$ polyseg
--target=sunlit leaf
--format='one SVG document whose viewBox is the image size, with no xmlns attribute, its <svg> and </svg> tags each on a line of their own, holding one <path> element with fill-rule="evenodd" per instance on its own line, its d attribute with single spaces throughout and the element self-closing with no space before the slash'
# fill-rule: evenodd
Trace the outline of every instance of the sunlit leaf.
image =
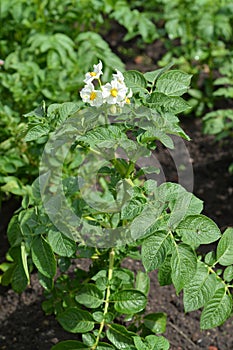
<svg viewBox="0 0 233 350">
<path fill-rule="evenodd" d="M 110 301 L 114 302 L 114 306 L 117 311 L 124 314 L 133 314 L 142 311 L 145 307 L 147 302 L 147 298 L 146 297 L 141 291 L 137 290 L 123 290 L 113 294 Z"/>
<path fill-rule="evenodd" d="M 63 312 L 59 314 L 57 318 L 59 322 L 66 331 L 73 333 L 85 333 L 91 331 L 94 327 L 94 323 L 91 315 L 89 312 L 73 307 L 69 307 L 71 308 L 68 308 Z"/>
<path fill-rule="evenodd" d="M 223 234 L 218 244 L 217 249 L 217 259 L 221 265 L 226 266 L 233 264 L 233 228 L 228 228 Z"/>
<path fill-rule="evenodd" d="M 203 310 L 201 315 L 201 319 L 200 323 L 201 329 L 208 329 L 216 327 L 220 325 L 230 316 L 232 309 L 232 297 L 227 294 L 225 288 L 219 288 L 215 293 L 209 301 L 205 306 Z"/>
<path fill-rule="evenodd" d="M 170 233 L 159 231 L 157 232 L 156 232 L 152 235 L 144 240 L 142 244 L 142 262 L 145 268 L 148 272 L 156 269 L 162 265 L 171 247 L 171 242 L 169 234 Z"/>
<path fill-rule="evenodd" d="M 172 252 L 171 264 L 172 272 L 172 280 L 175 287 L 177 293 L 178 293 L 185 287 L 183 286 L 187 286 L 194 276 L 196 272 L 197 259 L 195 254 L 193 250 L 187 245 L 183 244 L 180 244 L 175 246 Z"/>
<path fill-rule="evenodd" d="M 215 275 L 209 273 L 209 271 L 205 264 L 198 262 L 197 269 L 196 273 L 188 285 L 184 287 L 184 306 L 186 313 L 191 311 L 196 310 L 202 307 L 210 300 L 213 295 L 218 284 L 217 280 Z"/>
</svg>

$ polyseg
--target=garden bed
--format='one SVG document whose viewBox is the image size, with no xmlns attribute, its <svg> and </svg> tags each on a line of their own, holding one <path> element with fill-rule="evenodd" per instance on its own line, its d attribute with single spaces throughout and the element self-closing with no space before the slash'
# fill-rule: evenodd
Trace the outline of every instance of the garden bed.
<svg viewBox="0 0 233 350">
<path fill-rule="evenodd" d="M 228 168 L 232 161 L 233 140 L 227 139 L 217 143 L 212 136 L 203 135 L 202 130 L 201 120 L 190 116 L 182 116 L 181 122 L 184 129 L 191 138 L 191 142 L 185 142 L 189 151 L 194 173 L 194 194 L 204 201 L 204 214 L 214 220 L 223 231 L 229 226 L 233 226 L 232 206 L 233 190 L 233 176 L 228 172 Z M 10 288 L 0 286 L 0 350 L 48 350 L 59 341 L 70 339 L 79 339 L 80 335 L 67 333 L 59 324 L 53 316 L 45 316 L 41 304 L 44 299 L 42 287 L 38 284 L 36 272 L 31 276 L 31 284 L 20 296 Z M 230 318 L 224 325 L 207 331 L 200 331 L 200 318 L 201 310 L 185 314 L 182 301 L 182 292 L 178 297 L 173 286 L 159 287 L 156 272 L 150 273 L 151 281 L 151 288 L 146 312 L 165 312 L 168 316 L 167 329 L 165 334 L 171 345 L 171 350 L 203 349 L 208 350 L 228 350 L 233 349 L 233 335 L 232 330 L 233 322 Z M 136 69 L 143 72 L 157 68 L 156 62 L 163 56 L 166 51 L 161 41 L 157 40 L 146 47 L 137 48 L 137 40 L 130 42 L 123 42 L 124 30 L 120 27 L 113 25 L 111 31 L 106 38 L 114 52 L 127 63 L 126 69 Z M 14 198 L 2 205 L 1 212 L 0 234 L 1 238 L 0 253 L 0 262 L 3 262 L 9 247 L 6 234 L 7 225 L 14 211 L 19 207 L 20 203 Z M 156 154 L 168 181 L 177 182 L 177 172 L 168 151 L 160 145 Z M 141 263 L 128 259 L 123 262 L 127 267 L 133 270 L 141 268 Z M 73 266 L 77 263 L 84 267 L 82 261 L 74 261 Z"/>
<path fill-rule="evenodd" d="M 227 226 L 233 226 L 232 207 L 233 178 L 227 170 L 232 160 L 232 140 L 226 140 L 216 143 L 213 137 L 201 134 L 201 121 L 187 116 L 182 118 L 182 123 L 185 130 L 191 138 L 192 142 L 186 142 L 192 161 L 194 172 L 194 193 L 200 198 L 204 200 L 204 213 L 214 220 L 223 231 Z M 45 316 L 41 308 L 41 303 L 44 298 L 42 288 L 38 283 L 36 274 L 32 274 L 31 285 L 20 296 L 8 288 L 0 286 L 0 350 L 49 350 L 53 344 L 66 339 L 77 339 L 79 335 L 73 335 L 63 330 L 53 316 Z M 159 287 L 155 271 L 150 274 L 151 280 L 151 289 L 147 311 L 166 312 L 168 316 L 167 330 L 165 335 L 171 343 L 171 350 L 205 349 L 210 350 L 226 350 L 233 349 L 232 319 L 228 320 L 224 325 L 212 330 L 200 331 L 199 323 L 200 311 L 185 314 L 182 302 L 182 295 L 177 296 L 173 286 Z M 7 221 L 20 203 L 13 201 L 4 204 L 2 208 L 1 241 L 0 252 L 1 262 L 8 248 L 6 233 Z M 169 181 L 176 181 L 176 172 L 165 148 L 160 147 L 157 156 Z M 140 264 L 129 259 L 124 262 L 131 269 L 140 268 Z"/>
</svg>

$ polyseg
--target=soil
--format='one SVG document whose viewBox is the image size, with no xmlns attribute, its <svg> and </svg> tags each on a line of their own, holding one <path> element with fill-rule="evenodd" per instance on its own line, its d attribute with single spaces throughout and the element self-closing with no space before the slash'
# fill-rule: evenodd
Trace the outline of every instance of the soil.
<svg viewBox="0 0 233 350">
<path fill-rule="evenodd" d="M 204 213 L 214 220 L 218 224 L 222 231 L 228 226 L 233 226 L 232 204 L 233 184 L 233 176 L 229 174 L 228 169 L 233 160 L 233 140 L 226 140 L 217 143 L 212 136 L 203 135 L 201 121 L 191 116 L 181 117 L 181 123 L 187 134 L 191 137 L 192 141 L 185 143 L 190 155 L 194 173 L 194 187 L 193 192 L 200 198 L 204 200 Z M 41 308 L 41 303 L 44 299 L 42 288 L 38 283 L 36 274 L 32 274 L 30 286 L 20 295 L 16 294 L 12 289 L 0 286 L 0 350 L 48 350 L 59 341 L 70 339 L 77 339 L 76 335 L 69 334 L 61 328 L 53 316 L 45 316 Z M 208 331 L 200 331 L 199 323 L 200 311 L 185 314 L 182 302 L 182 293 L 177 297 L 173 286 L 160 287 L 157 280 L 156 272 L 150 273 L 151 281 L 151 288 L 147 310 L 151 312 L 165 312 L 168 316 L 167 329 L 165 335 L 171 343 L 171 350 L 192 350 L 196 349 L 215 350 L 233 350 L 233 319 L 229 319 L 224 325 Z M 163 49 L 158 41 L 153 45 L 149 45 L 144 51 L 144 56 L 140 56 L 137 50 L 133 62 L 128 63 L 127 68 L 133 68 L 151 70 L 156 68 L 155 64 Z M 15 199 L 2 205 L 0 233 L 1 237 L 0 256 L 0 262 L 4 261 L 4 257 L 8 248 L 6 233 L 7 224 L 12 214 L 19 204 Z M 177 173 L 168 151 L 162 145 L 158 151 L 157 156 L 168 181 L 177 181 Z M 128 258 L 123 264 L 133 269 L 141 268 L 141 264 Z M 119 36 L 109 38 L 113 48 L 119 43 Z"/>
</svg>

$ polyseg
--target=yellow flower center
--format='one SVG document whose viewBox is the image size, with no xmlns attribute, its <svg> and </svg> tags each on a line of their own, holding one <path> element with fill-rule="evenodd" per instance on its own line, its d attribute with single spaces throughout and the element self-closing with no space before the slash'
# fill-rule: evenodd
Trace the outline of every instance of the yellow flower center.
<svg viewBox="0 0 233 350">
<path fill-rule="evenodd" d="M 125 98 L 127 99 L 125 100 L 127 104 L 130 104 L 130 99 L 129 98 Z"/>
<path fill-rule="evenodd" d="M 92 91 L 90 95 L 90 99 L 91 101 L 95 100 L 97 94 L 95 93 L 97 92 Z"/>
<path fill-rule="evenodd" d="M 90 72 L 90 74 L 93 78 L 94 77 L 98 74 L 94 72 Z"/>
<path fill-rule="evenodd" d="M 118 94 L 118 90 L 115 88 L 113 88 L 113 90 L 112 88 L 110 92 L 113 97 L 116 97 Z"/>
</svg>

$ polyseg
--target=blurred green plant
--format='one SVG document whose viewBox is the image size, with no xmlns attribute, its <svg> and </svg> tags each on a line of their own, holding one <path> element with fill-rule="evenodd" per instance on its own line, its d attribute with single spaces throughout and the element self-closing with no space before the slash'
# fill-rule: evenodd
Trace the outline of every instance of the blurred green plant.
<svg viewBox="0 0 233 350">
<path fill-rule="evenodd" d="M 106 79 L 113 67 L 123 70 L 124 66 L 121 61 L 111 50 L 108 44 L 98 33 L 103 23 L 103 11 L 104 3 L 97 1 L 78 1 L 68 0 L 64 1 L 56 0 L 51 2 L 46 0 L 29 2 L 24 0 L 2 0 L 0 5 L 1 20 L 5 22 L 1 29 L 0 38 L 1 65 L 0 70 L 0 93 L 1 97 L 0 108 L 0 154 L 1 158 L 0 167 L 0 175 L 1 193 L 9 194 L 22 195 L 27 191 L 24 186 L 32 181 L 37 174 L 39 156 L 41 147 L 39 141 L 32 145 L 26 144 L 22 139 L 22 134 L 27 128 L 27 121 L 22 115 L 44 101 L 48 104 L 52 102 L 63 102 L 69 100 L 78 100 L 78 90 L 82 84 L 80 78 L 88 68 L 100 58 L 106 65 Z"/>
<path fill-rule="evenodd" d="M 104 79 L 107 80 L 113 69 L 124 69 L 124 65 L 118 56 L 114 54 L 102 35 L 107 33 L 111 26 L 111 21 L 115 20 L 125 27 L 128 33 L 126 39 L 132 38 L 140 34 L 145 42 L 151 42 L 157 37 L 156 28 L 153 22 L 154 14 L 148 11 L 142 13 L 131 4 L 126 1 L 93 0 L 89 1 L 81 0 L 50 1 L 46 0 L 29 2 L 25 0 L 2 0 L 0 6 L 1 20 L 5 22 L 0 34 L 0 50 L 1 54 L 0 75 L 0 93 L 1 97 L 0 108 L 1 123 L 0 142 L 0 155 L 3 156 L 0 167 L 0 175 L 1 193 L 7 194 L 11 193 L 21 195 L 25 192 L 24 185 L 31 181 L 36 173 L 40 145 L 37 151 L 20 141 L 20 132 L 27 126 L 27 122 L 22 116 L 27 111 L 45 101 L 46 105 L 53 102 L 78 101 L 77 93 L 82 84 L 81 76 L 95 63 L 100 59 L 104 62 L 106 68 Z"/>
<path fill-rule="evenodd" d="M 219 71 L 225 64 L 232 55 L 231 47 L 232 43 L 233 7 L 232 1 L 228 0 L 211 2 L 211 0 L 196 0 L 192 1 L 188 0 L 183 1 L 177 0 L 173 1 L 161 0 L 157 1 L 164 5 L 162 16 L 165 24 L 164 27 L 169 39 L 165 37 L 162 39 L 168 51 L 159 63 L 165 65 L 173 58 L 182 70 L 186 71 L 194 75 L 192 82 L 192 88 L 188 93 L 193 97 L 191 101 L 194 113 L 200 117 L 209 109 L 214 108 L 215 99 L 214 90 L 214 82 Z"/>
<path fill-rule="evenodd" d="M 212 1 L 208 0 L 176 0 L 172 1 L 166 0 L 146 1 L 114 0 L 58 0 L 50 1 L 46 0 L 29 2 L 25 0 L 2 0 L 0 6 L 1 18 L 4 23 L 0 35 L 0 92 L 1 96 L 0 109 L 1 122 L 0 141 L 0 154 L 3 158 L 0 168 L 1 193 L 23 193 L 22 187 L 34 177 L 39 152 L 20 142 L 20 133 L 28 123 L 21 115 L 44 101 L 48 105 L 53 102 L 78 101 L 78 90 L 82 84 L 81 76 L 95 63 L 100 59 L 105 63 L 105 82 L 109 77 L 113 68 L 124 70 L 124 65 L 105 40 L 112 26 L 116 22 L 125 28 L 124 41 L 134 40 L 141 47 L 156 40 L 162 41 L 166 52 L 157 65 L 164 66 L 172 61 L 181 69 L 188 73 L 193 74 L 192 85 L 188 92 L 191 111 L 200 117 L 209 112 L 204 121 L 204 132 L 212 132 L 220 129 L 222 123 L 221 137 L 231 134 L 231 114 L 230 109 L 215 114 L 217 101 L 221 98 L 228 99 L 232 97 L 231 74 L 230 65 L 232 61 L 232 49 L 233 4 L 231 0 Z M 13 173 L 15 178 L 11 186 L 4 187 Z M 217 84 L 225 84 L 220 88 L 216 90 Z"/>
<path fill-rule="evenodd" d="M 230 109 L 218 109 L 214 111 L 208 113 L 204 116 L 203 121 L 203 129 L 204 133 L 209 134 L 215 135 L 217 140 L 222 139 L 226 137 L 233 137 L 233 110 L 229 108 Z M 233 100 L 233 57 L 228 63 L 227 60 L 224 66 L 220 68 L 221 77 L 217 78 L 214 82 L 214 84 L 217 88 L 213 94 L 220 103 L 224 106 L 224 100 L 225 98 Z"/>
</svg>

